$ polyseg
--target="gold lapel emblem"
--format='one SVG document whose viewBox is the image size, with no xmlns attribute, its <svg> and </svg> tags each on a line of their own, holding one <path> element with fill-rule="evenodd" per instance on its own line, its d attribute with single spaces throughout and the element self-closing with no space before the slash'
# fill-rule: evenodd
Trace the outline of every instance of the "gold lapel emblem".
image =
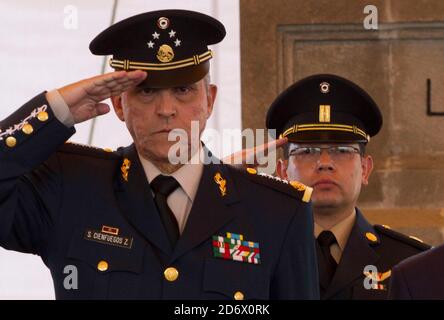
<svg viewBox="0 0 444 320">
<path fill-rule="evenodd" d="M 380 283 L 381 282 L 387 279 L 391 276 L 391 270 L 388 270 L 388 271 L 381 273 L 378 274 L 379 278 Z"/>
<path fill-rule="evenodd" d="M 324 123 L 328 123 L 330 122 L 331 110 L 330 105 L 320 105 L 319 108 L 319 122 Z"/>
<path fill-rule="evenodd" d="M 128 175 L 131 163 L 131 161 L 129 159 L 125 158 L 121 167 L 121 171 L 123 179 L 127 182 L 128 182 Z"/>
<path fill-rule="evenodd" d="M 385 272 L 378 272 L 374 273 L 368 272 L 364 272 L 365 277 L 370 280 L 371 280 L 370 286 L 372 286 L 368 289 L 379 290 L 387 290 L 387 286 L 386 284 L 382 284 L 382 282 L 388 279 L 391 275 L 391 270 L 389 270 Z"/>
<path fill-rule="evenodd" d="M 222 197 L 226 195 L 226 180 L 222 178 L 221 174 L 218 172 L 217 172 L 214 177 L 214 180 L 219 187 Z"/>
<path fill-rule="evenodd" d="M 382 282 L 387 279 L 391 276 L 391 270 L 389 270 L 385 272 L 378 272 L 374 274 L 375 273 L 368 272 L 364 272 L 364 275 L 368 278 L 373 279 L 373 280 L 378 282 Z"/>
</svg>

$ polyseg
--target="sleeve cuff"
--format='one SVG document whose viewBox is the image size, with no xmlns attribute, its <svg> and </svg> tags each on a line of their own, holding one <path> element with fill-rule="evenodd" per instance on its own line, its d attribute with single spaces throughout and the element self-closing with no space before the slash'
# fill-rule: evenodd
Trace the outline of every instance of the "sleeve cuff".
<svg viewBox="0 0 444 320">
<path fill-rule="evenodd" d="M 56 88 L 46 93 L 46 98 L 56 118 L 61 122 L 68 128 L 73 127 L 75 123 L 72 113 L 70 111 L 68 106 Z"/>
</svg>

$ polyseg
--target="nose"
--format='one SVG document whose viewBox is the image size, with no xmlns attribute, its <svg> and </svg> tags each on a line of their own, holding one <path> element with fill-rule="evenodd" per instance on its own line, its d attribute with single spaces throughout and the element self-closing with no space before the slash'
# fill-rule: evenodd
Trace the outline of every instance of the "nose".
<svg viewBox="0 0 444 320">
<path fill-rule="evenodd" d="M 332 160 L 330 155 L 328 154 L 327 150 L 321 150 L 321 154 L 320 154 L 319 158 L 316 163 L 316 170 L 319 171 L 333 171 L 335 168 L 334 163 Z"/>
<path fill-rule="evenodd" d="M 169 90 L 162 90 L 159 95 L 159 100 L 158 98 L 156 112 L 160 117 L 169 119 L 170 118 L 175 116 L 176 114 L 176 105 L 174 97 L 170 92 Z"/>
</svg>

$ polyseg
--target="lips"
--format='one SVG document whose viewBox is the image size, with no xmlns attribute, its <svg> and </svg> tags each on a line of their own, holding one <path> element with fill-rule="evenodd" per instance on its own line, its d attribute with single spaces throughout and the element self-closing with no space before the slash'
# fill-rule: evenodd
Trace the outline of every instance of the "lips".
<svg viewBox="0 0 444 320">
<path fill-rule="evenodd" d="M 338 184 L 334 181 L 330 179 L 321 179 L 317 181 L 312 185 L 315 187 L 329 187 L 337 185 Z"/>
<path fill-rule="evenodd" d="M 168 133 L 172 131 L 172 129 L 163 129 L 153 132 L 153 134 L 164 133 Z"/>
</svg>

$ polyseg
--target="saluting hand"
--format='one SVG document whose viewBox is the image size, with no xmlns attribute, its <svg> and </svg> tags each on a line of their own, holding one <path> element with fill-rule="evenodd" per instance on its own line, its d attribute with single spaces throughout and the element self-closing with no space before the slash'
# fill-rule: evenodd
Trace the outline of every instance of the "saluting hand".
<svg viewBox="0 0 444 320">
<path fill-rule="evenodd" d="M 104 99 L 119 95 L 130 88 L 135 86 L 142 82 L 146 77 L 147 73 L 140 70 L 130 72 L 122 71 L 113 72 L 83 80 L 58 89 L 59 92 L 67 104 L 72 114 L 76 124 L 110 112 L 110 107 L 105 103 L 101 103 Z"/>
<path fill-rule="evenodd" d="M 242 150 L 234 153 L 228 156 L 223 158 L 222 161 L 227 164 L 231 164 L 236 166 L 249 167 L 257 167 L 261 166 L 258 156 L 264 155 L 272 148 L 276 149 L 284 145 L 289 141 L 286 137 L 274 140 L 256 147 Z"/>
</svg>

